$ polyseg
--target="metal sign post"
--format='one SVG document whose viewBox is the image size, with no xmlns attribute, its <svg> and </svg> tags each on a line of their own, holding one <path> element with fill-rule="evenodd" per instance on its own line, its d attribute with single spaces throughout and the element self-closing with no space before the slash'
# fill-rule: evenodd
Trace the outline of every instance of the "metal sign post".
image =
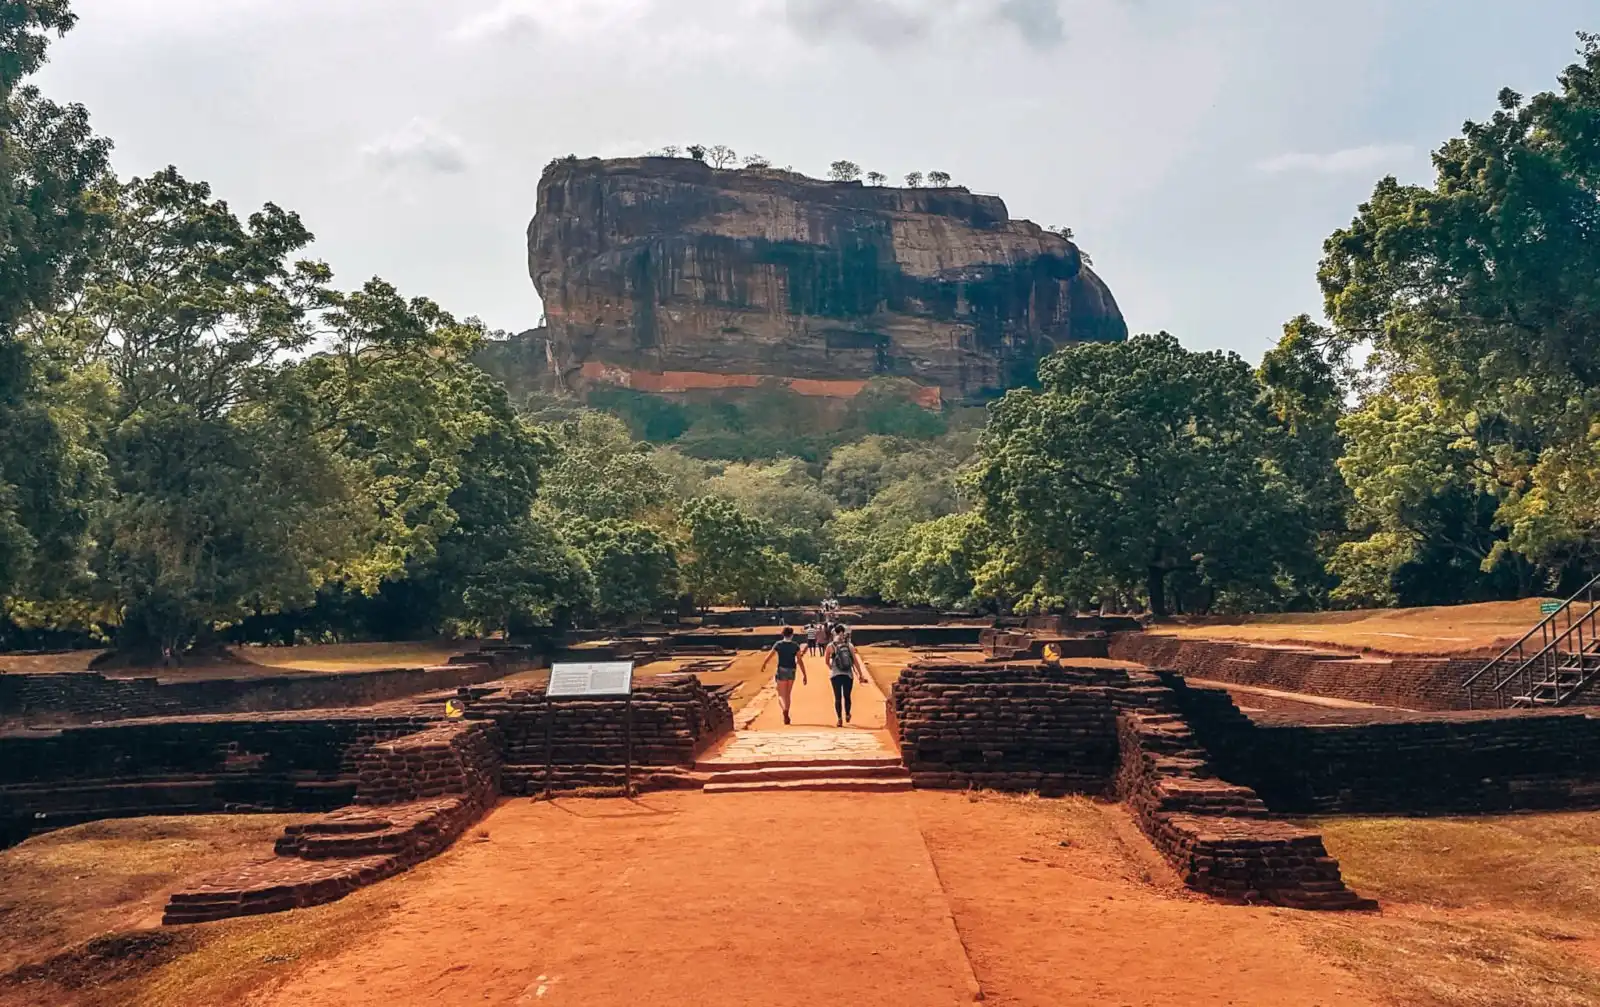
<svg viewBox="0 0 1600 1007">
<path fill-rule="evenodd" d="M 552 666 L 546 697 L 546 767 L 544 791 L 547 797 L 550 789 L 553 760 L 553 734 L 554 698 L 584 698 L 625 697 L 625 793 L 632 794 L 632 738 L 633 732 L 632 691 L 634 662 L 619 662 L 557 663 Z"/>
</svg>

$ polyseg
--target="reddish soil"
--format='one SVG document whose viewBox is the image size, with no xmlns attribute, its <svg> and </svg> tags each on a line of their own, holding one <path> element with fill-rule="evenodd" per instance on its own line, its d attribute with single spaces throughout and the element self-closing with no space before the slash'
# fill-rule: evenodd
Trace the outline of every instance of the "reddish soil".
<svg viewBox="0 0 1600 1007">
<path fill-rule="evenodd" d="M 298 1007 L 487 1004 L 744 1004 L 778 1007 L 858 1000 L 880 1004 L 954 1005 L 970 1001 L 966 962 L 945 914 L 941 892 L 907 804 L 872 794 L 662 794 L 633 801 L 579 800 L 507 804 L 487 821 L 489 841 L 460 843 L 424 884 L 407 885 L 386 929 L 283 986 L 268 1003 Z"/>
</svg>

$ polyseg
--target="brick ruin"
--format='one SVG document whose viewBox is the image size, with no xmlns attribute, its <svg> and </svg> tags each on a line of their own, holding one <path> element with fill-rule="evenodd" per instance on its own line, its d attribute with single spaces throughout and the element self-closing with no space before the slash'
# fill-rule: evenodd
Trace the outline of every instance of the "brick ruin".
<svg viewBox="0 0 1600 1007">
<path fill-rule="evenodd" d="M 893 718 L 904 759 L 917 787 L 1036 791 L 1049 797 L 1072 793 L 1115 798 L 1125 803 L 1137 824 L 1189 887 L 1227 902 L 1274 904 L 1305 909 L 1376 909 L 1344 886 L 1338 867 L 1315 832 L 1271 817 L 1266 804 L 1250 788 L 1221 780 L 1184 720 L 1172 688 L 1154 674 L 1109 666 L 1075 666 L 1065 659 L 1059 664 L 975 664 L 941 661 L 915 665 L 903 672 L 892 693 Z"/>
<path fill-rule="evenodd" d="M 542 664 L 542 659 L 524 647 L 490 647 L 453 657 L 447 664 L 422 668 L 397 668 L 331 673 L 300 672 L 170 681 L 154 676 L 110 676 L 96 672 L 20 673 L 0 671 L 0 726 L 63 725 L 194 714 L 323 709 L 370 706 L 427 692 L 485 683 Z"/>
<path fill-rule="evenodd" d="M 1371 905 L 1346 888 L 1320 837 L 1292 819 L 1313 814 L 1429 814 L 1600 807 L 1600 722 L 1579 711 L 1430 711 L 1459 670 L 1441 659 L 1372 661 L 1308 649 L 1218 645 L 1105 632 L 1106 624 L 1047 620 L 982 630 L 981 651 L 943 653 L 906 668 L 890 696 L 888 719 L 915 787 L 1076 794 L 1118 800 L 1187 885 L 1218 899 L 1316 909 L 1365 908 Z M 434 856 L 471 829 L 499 797 L 619 787 L 630 755 L 625 726 L 629 706 L 621 699 L 546 699 L 541 681 L 493 681 L 532 663 L 528 655 L 464 656 L 445 679 L 433 669 L 352 680 L 344 687 L 363 704 L 401 681 L 446 687 L 355 707 L 153 716 L 0 732 L 0 847 L 37 831 L 113 816 L 256 811 L 316 812 L 320 817 L 284 832 L 271 856 L 174 894 L 166 918 L 175 924 L 326 902 Z M 734 728 L 728 688 L 711 691 L 690 673 L 638 679 L 631 704 L 633 780 L 637 788 L 700 788 L 706 779 L 695 763 Z M 1248 711 L 1204 679 L 1350 698 L 1407 700 L 1423 713 L 1379 708 Z M 306 702 L 326 676 L 310 676 L 304 692 L 242 691 L 237 682 L 197 693 L 218 704 Z M 52 716 L 82 719 L 101 709 L 63 702 Z M 650 647 L 700 646 L 691 633 Z M 464 718 L 446 716 L 449 698 L 465 702 Z M 1139 664 L 1103 660 L 1105 655 L 1144 658 Z M 885 628 L 906 638 L 916 627 Z"/>
<path fill-rule="evenodd" d="M 622 786 L 629 754 L 626 729 L 627 703 L 618 698 L 546 699 L 541 689 L 511 688 L 473 702 L 468 717 L 494 722 L 503 740 L 503 788 L 509 796 L 533 796 L 548 788 L 555 791 Z M 631 761 L 637 771 L 635 785 L 643 789 L 699 786 L 700 781 L 692 769 L 699 755 L 734 729 L 728 690 L 708 691 L 693 674 L 661 676 L 637 680 L 631 703 L 632 731 Z"/>
<path fill-rule="evenodd" d="M 492 807 L 499 794 L 499 744 L 491 723 L 442 724 L 372 747 L 361 756 L 355 803 L 309 823 L 289 827 L 275 845 L 275 857 L 226 871 L 171 896 L 162 919 L 165 924 L 192 923 L 301 908 L 336 900 L 365 885 L 387 878 L 443 851 Z"/>
<path fill-rule="evenodd" d="M 1312 647 L 1182 638 L 1153 633 L 1115 633 L 1110 642 L 1110 657 L 1151 667 L 1173 671 L 1191 678 L 1348 700 L 1362 703 L 1427 711 L 1465 709 L 1468 701 L 1461 682 L 1484 666 L 1484 658 L 1416 657 L 1379 657 Z"/>
</svg>

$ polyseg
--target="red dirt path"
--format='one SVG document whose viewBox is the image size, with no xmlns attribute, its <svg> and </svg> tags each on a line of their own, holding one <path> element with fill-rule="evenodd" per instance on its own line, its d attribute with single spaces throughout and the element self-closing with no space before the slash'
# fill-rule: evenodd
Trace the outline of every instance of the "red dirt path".
<svg viewBox="0 0 1600 1007">
<path fill-rule="evenodd" d="M 1116 806 L 919 793 L 654 794 L 635 800 L 510 801 L 487 819 L 488 841 L 467 840 L 422 869 L 388 882 L 400 904 L 382 931 L 305 970 L 258 1002 L 277 1007 L 578 1004 L 593 1007 L 869 1004 L 884 1007 L 932 1007 L 973 1002 L 975 981 L 990 1004 L 1043 1007 L 1072 1004 L 1142 1007 L 1364 1007 L 1376 1003 L 1357 983 L 1300 944 L 1287 911 L 1220 906 L 1188 897 Z M 832 724 L 831 692 L 822 674 L 795 691 L 795 736 Z M 855 731 L 882 735 L 882 695 L 871 685 L 857 687 Z M 752 725 L 784 733 L 775 702 Z"/>
</svg>

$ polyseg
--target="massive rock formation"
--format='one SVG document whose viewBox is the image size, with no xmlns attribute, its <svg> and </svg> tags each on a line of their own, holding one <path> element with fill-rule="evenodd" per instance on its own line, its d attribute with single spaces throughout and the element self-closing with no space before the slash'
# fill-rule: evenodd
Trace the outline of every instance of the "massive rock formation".
<svg viewBox="0 0 1600 1007">
<path fill-rule="evenodd" d="M 849 395 L 876 375 L 907 377 L 928 389 L 925 401 L 981 399 L 1026 380 L 1041 355 L 1070 342 L 1123 340 L 1127 329 L 1112 295 L 1071 242 L 1026 221 L 1012 221 L 1002 200 L 960 188 L 904 189 L 826 182 L 775 169 L 718 170 L 688 158 L 554 161 L 540 180 L 537 213 L 529 230 L 530 272 L 544 304 L 555 363 L 569 388 L 602 381 L 662 392 L 749 385 L 775 375 L 805 394 Z"/>
</svg>

